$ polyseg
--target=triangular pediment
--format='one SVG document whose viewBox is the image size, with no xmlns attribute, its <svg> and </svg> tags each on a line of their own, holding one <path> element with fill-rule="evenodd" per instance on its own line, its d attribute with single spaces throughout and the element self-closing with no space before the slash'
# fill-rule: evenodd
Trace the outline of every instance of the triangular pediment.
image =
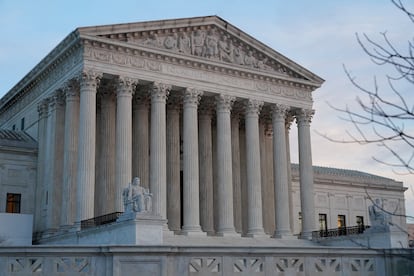
<svg viewBox="0 0 414 276">
<path fill-rule="evenodd" d="M 323 81 L 321 78 L 240 30 L 219 17 L 215 16 L 207 16 L 181 19 L 153 21 L 133 23 L 80 28 L 77 30 L 82 34 L 95 36 L 106 39 L 144 47 L 160 49 L 181 55 L 191 56 L 215 62 L 219 62 L 246 69 L 264 72 L 283 77 L 311 82 L 316 86 L 320 86 Z"/>
</svg>

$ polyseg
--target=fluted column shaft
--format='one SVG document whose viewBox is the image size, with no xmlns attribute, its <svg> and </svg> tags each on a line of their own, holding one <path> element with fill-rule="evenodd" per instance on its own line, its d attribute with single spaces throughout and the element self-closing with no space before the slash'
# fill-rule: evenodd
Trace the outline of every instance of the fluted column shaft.
<svg viewBox="0 0 414 276">
<path fill-rule="evenodd" d="M 311 147 L 310 124 L 312 117 L 314 113 L 313 110 L 302 110 L 297 111 L 296 117 L 298 128 L 299 152 L 299 163 L 300 185 L 301 208 L 302 216 L 302 231 L 301 238 L 306 239 L 310 239 L 313 231 L 316 229 L 315 224 L 314 195 L 313 171 Z"/>
<path fill-rule="evenodd" d="M 64 99 L 61 90 L 58 90 L 50 99 L 49 103 L 48 134 L 49 135 L 48 142 L 49 151 L 46 160 L 48 170 L 46 184 L 47 182 L 47 189 L 48 193 L 47 200 L 47 207 L 46 228 L 50 230 L 56 230 L 60 226 L 60 222 L 62 202 L 63 162 L 62 158 L 58 158 L 63 156 L 63 146 L 62 142 L 64 138 L 64 122 L 65 118 L 64 113 Z"/>
<path fill-rule="evenodd" d="M 38 123 L 38 148 L 37 171 L 37 180 L 35 204 L 36 204 L 35 208 L 35 219 L 34 232 L 40 232 L 44 227 L 43 215 L 42 215 L 45 203 L 45 194 L 46 194 L 44 185 L 45 181 L 46 164 L 45 160 L 46 156 L 47 140 L 47 120 L 48 104 L 48 100 L 44 98 L 38 105 L 39 122 Z"/>
<path fill-rule="evenodd" d="M 286 145 L 287 161 L 287 167 L 288 183 L 289 205 L 289 212 L 290 210 L 289 217 L 291 233 L 295 232 L 294 231 L 294 226 L 295 220 L 294 222 L 295 217 L 293 213 L 293 190 L 292 183 L 291 164 L 290 143 L 290 137 L 289 133 L 290 131 L 290 127 L 294 119 L 294 117 L 289 113 L 288 112 L 285 122 Z"/>
<path fill-rule="evenodd" d="M 132 181 L 132 98 L 135 88 L 135 84 L 133 80 L 126 77 L 120 77 L 118 81 L 117 94 L 116 125 L 116 147 L 115 188 L 115 211 L 120 212 L 124 211 L 122 196 L 122 192 L 125 186 Z"/>
<path fill-rule="evenodd" d="M 133 107 L 133 176 L 137 176 L 140 178 L 141 184 L 144 188 L 149 188 L 149 100 L 147 95 L 135 95 Z"/>
<path fill-rule="evenodd" d="M 275 237 L 280 238 L 291 235 L 289 216 L 289 204 L 288 181 L 288 168 L 286 152 L 286 142 L 285 123 L 286 113 L 289 107 L 279 104 L 277 104 L 272 107 L 273 133 L 274 157 L 274 171 L 275 193 L 275 209 L 276 229 L 274 235 Z"/>
<path fill-rule="evenodd" d="M 192 232 L 201 232 L 200 222 L 199 195 L 199 173 L 198 130 L 197 107 L 202 93 L 203 92 L 193 88 L 187 88 L 184 93 L 183 104 L 183 216 L 183 233 L 188 234 Z"/>
<path fill-rule="evenodd" d="M 150 88 L 151 98 L 151 116 L 150 149 L 150 186 L 153 196 L 153 213 L 160 216 L 164 219 L 166 219 L 166 204 L 167 200 L 166 191 L 166 106 L 166 99 L 169 93 L 170 86 L 164 84 L 156 83 Z"/>
<path fill-rule="evenodd" d="M 233 189 L 233 197 L 234 203 L 233 201 L 234 211 L 234 224 L 236 232 L 241 233 L 242 231 L 242 202 L 241 183 L 240 160 L 240 134 L 239 130 L 240 120 L 240 114 L 232 114 L 231 119 L 232 152 Z"/>
<path fill-rule="evenodd" d="M 167 210 L 168 226 L 171 231 L 178 232 L 181 230 L 181 196 L 180 173 L 180 104 L 177 98 L 179 97 L 174 97 L 173 99 L 169 98 L 169 102 L 167 106 L 167 172 Z"/>
<path fill-rule="evenodd" d="M 212 112 L 211 108 L 205 107 L 201 104 L 200 109 L 202 106 L 204 110 L 200 110 L 198 118 L 199 122 L 199 167 L 202 169 L 199 171 L 200 177 L 200 216 L 201 226 L 203 231 L 212 234 L 214 231 L 214 214 L 213 191 L 213 168 L 212 145 Z"/>
<path fill-rule="evenodd" d="M 247 186 L 248 212 L 248 223 L 247 236 L 264 235 L 263 225 L 262 208 L 261 185 L 260 151 L 258 116 L 263 103 L 255 100 L 249 100 L 246 105 L 245 121 L 246 133 L 246 154 L 247 176 Z"/>
<path fill-rule="evenodd" d="M 78 155 L 77 170 L 77 209 L 76 222 L 79 223 L 83 220 L 91 218 L 94 216 L 94 193 L 95 171 L 95 150 L 96 128 L 96 94 L 98 83 L 100 76 L 93 72 L 84 72 L 82 75 L 80 87 L 80 100 L 79 123 Z"/>
<path fill-rule="evenodd" d="M 62 213 L 60 222 L 63 227 L 72 225 L 75 221 L 76 209 L 76 178 L 77 160 L 78 138 L 79 110 L 79 83 L 71 79 L 65 88 L 66 104 L 65 111 L 64 150 L 63 179 L 63 184 Z"/>
<path fill-rule="evenodd" d="M 117 185 L 115 178 L 115 165 L 116 125 L 115 118 L 116 120 L 116 114 L 115 89 L 113 86 L 109 86 L 101 95 L 100 102 L 100 118 L 98 121 L 99 125 L 98 130 L 100 134 L 100 142 L 99 153 L 100 157 L 98 161 L 99 165 L 97 167 L 97 181 L 95 189 L 96 195 L 95 194 L 96 201 L 95 216 L 98 216 L 115 212 L 115 185 Z"/>
<path fill-rule="evenodd" d="M 217 155 L 216 153 L 217 161 L 217 185 L 218 189 L 217 194 L 218 213 L 219 219 L 218 217 L 217 235 L 235 234 L 233 211 L 233 198 L 232 175 L 232 164 L 231 141 L 231 126 L 230 111 L 235 98 L 227 95 L 221 95 L 217 97 Z"/>
</svg>

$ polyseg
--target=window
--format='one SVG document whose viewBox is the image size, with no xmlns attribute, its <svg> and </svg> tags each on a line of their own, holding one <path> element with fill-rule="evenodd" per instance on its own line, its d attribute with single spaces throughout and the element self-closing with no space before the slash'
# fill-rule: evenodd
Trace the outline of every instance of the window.
<svg viewBox="0 0 414 276">
<path fill-rule="evenodd" d="M 23 118 L 25 117 L 21 118 L 21 125 L 20 129 L 23 130 L 24 130 L 25 124 L 25 118 Z"/>
<path fill-rule="evenodd" d="M 327 215 L 325 214 L 319 214 L 319 230 L 322 231 L 327 231 Z"/>
<path fill-rule="evenodd" d="M 338 230 L 338 234 L 341 235 L 346 235 L 346 219 L 345 215 L 338 215 L 337 224 Z"/>
<path fill-rule="evenodd" d="M 7 213 L 20 213 L 21 199 L 21 194 L 19 194 L 7 193 L 6 212 Z"/>
<path fill-rule="evenodd" d="M 14 123 L 12 126 L 12 130 L 16 130 L 16 125 Z"/>
</svg>

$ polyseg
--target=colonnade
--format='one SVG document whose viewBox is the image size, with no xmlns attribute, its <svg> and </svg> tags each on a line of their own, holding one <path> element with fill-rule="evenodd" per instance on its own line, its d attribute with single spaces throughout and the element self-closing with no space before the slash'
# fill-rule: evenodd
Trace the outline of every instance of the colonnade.
<svg viewBox="0 0 414 276">
<path fill-rule="evenodd" d="M 171 85 L 156 82 L 143 84 L 122 75 L 104 80 L 101 74 L 86 71 L 77 79 L 71 80 L 53 96 L 39 103 L 39 161 L 44 162 L 39 168 L 39 182 L 44 183 L 37 227 L 37 231 L 46 231 L 79 227 L 81 221 L 110 213 L 123 211 L 122 190 L 131 180 L 133 176 L 140 176 L 142 184 L 148 188 L 153 195 L 153 213 L 168 221 L 168 229 L 183 235 L 241 235 L 253 237 L 265 235 L 263 207 L 264 181 L 269 179 L 264 173 L 267 162 L 263 156 L 261 110 L 266 107 L 273 131 L 272 153 L 274 194 L 273 199 L 275 227 L 272 236 L 279 238 L 291 236 L 291 204 L 289 200 L 290 163 L 287 128 L 290 124 L 287 115 L 293 115 L 298 123 L 301 202 L 302 210 L 302 237 L 307 239 L 315 228 L 310 130 L 312 111 L 289 107 L 281 104 L 267 103 L 254 99 L 242 99 L 224 94 L 214 94 L 192 87 L 173 90 Z M 239 110 L 232 110 L 235 102 L 240 106 Z"/>
</svg>

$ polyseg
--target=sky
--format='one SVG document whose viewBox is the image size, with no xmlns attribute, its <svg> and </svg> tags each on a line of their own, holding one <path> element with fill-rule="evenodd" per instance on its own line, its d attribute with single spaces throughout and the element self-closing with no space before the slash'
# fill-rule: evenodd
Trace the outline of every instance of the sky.
<svg viewBox="0 0 414 276">
<path fill-rule="evenodd" d="M 342 114 L 332 108 L 332 105 L 338 108 L 355 107 L 355 98 L 362 94 L 351 84 L 344 71 L 344 65 L 357 81 L 368 88 L 373 87 L 373 77 L 377 77 L 380 89 L 386 93 L 388 88 L 383 75 L 394 71 L 390 68 L 373 64 L 357 43 L 356 34 L 366 34 L 372 39 L 381 41 L 381 33 L 386 31 L 388 36 L 402 51 L 406 51 L 408 41 L 413 39 L 413 23 L 392 5 L 390 0 L 367 0 L 363 1 L 349 0 L 324 1 L 320 0 L 295 0 L 291 1 L 273 0 L 155 0 L 147 1 L 119 0 L 115 1 L 99 0 L 74 0 L 68 1 L 46 0 L 0 0 L 0 97 L 6 93 L 65 37 L 77 27 L 212 15 L 217 15 L 292 60 L 325 79 L 325 83 L 313 93 L 315 115 L 312 122 L 312 154 L 314 165 L 358 170 L 391 178 L 403 182 L 408 189 L 405 193 L 407 214 L 414 216 L 414 175 L 403 174 L 373 160 L 373 156 L 388 161 L 391 155 L 379 146 L 336 143 L 327 140 L 323 135 L 339 140 L 348 139 L 346 131 L 353 131 L 353 126 L 340 119 Z M 414 97 L 408 94 L 410 86 L 401 81 L 397 86 L 412 106 Z M 291 141 L 292 162 L 298 162 L 297 143 Z M 296 138 L 296 128 L 292 127 L 291 140 Z M 414 5 L 406 1 L 407 7 L 414 11 Z M 403 149 L 411 154 L 413 148 Z"/>
</svg>

